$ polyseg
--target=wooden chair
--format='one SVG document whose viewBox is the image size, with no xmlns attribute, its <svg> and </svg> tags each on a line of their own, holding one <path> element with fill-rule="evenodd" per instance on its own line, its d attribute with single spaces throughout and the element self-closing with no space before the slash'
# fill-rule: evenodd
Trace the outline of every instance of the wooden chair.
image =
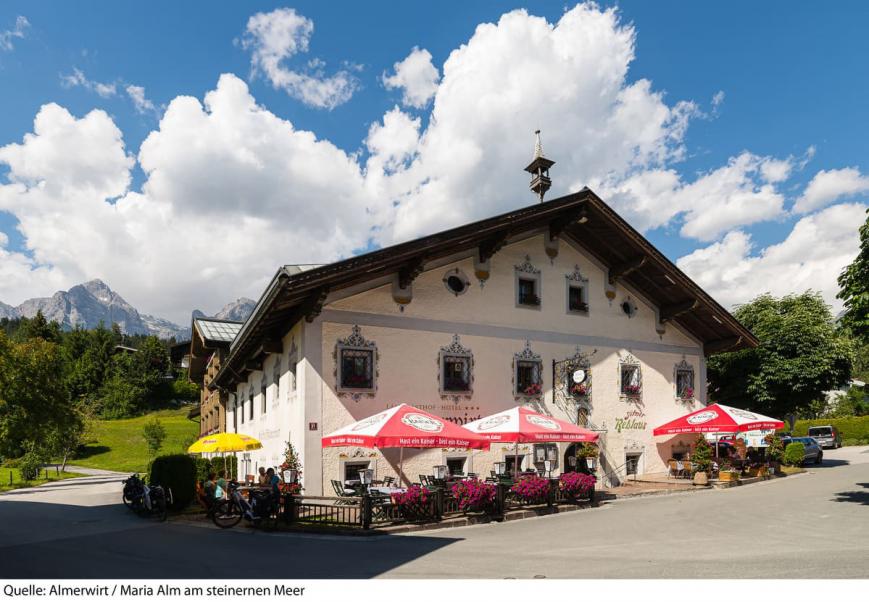
<svg viewBox="0 0 869 602">
<path fill-rule="evenodd" d="M 352 498 L 356 497 L 355 492 L 346 488 L 339 480 L 331 480 L 332 485 L 336 495 L 339 499 L 336 503 L 339 505 L 349 505 L 353 502 L 346 498 Z"/>
<path fill-rule="evenodd" d="M 386 487 L 392 487 L 395 482 L 395 480 L 392 476 L 388 476 L 383 479 L 383 485 Z"/>
<path fill-rule="evenodd" d="M 466 478 L 469 479 L 478 479 L 478 477 L 477 473 L 469 472 L 468 471 Z"/>
<path fill-rule="evenodd" d="M 686 478 L 692 478 L 694 471 L 694 466 L 693 462 L 689 461 L 683 461 L 683 476 Z"/>
<path fill-rule="evenodd" d="M 668 479 L 672 477 L 676 479 L 679 475 L 678 461 L 674 459 L 668 460 L 668 473 L 667 475 Z"/>
</svg>

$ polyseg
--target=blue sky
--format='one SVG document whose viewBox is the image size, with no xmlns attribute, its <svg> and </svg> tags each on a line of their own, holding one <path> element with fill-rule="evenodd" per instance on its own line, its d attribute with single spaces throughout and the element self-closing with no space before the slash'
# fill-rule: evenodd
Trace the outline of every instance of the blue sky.
<svg viewBox="0 0 869 602">
<path fill-rule="evenodd" d="M 727 276 L 727 264 L 699 273 L 711 256 L 728 256 L 747 271 L 784 269 L 800 272 L 801 265 L 760 265 L 765 249 L 787 240 L 800 220 L 830 218 L 816 214 L 837 204 L 851 204 L 850 219 L 865 201 L 866 150 L 869 37 L 869 10 L 860 2 L 841 3 L 826 12 L 816 3 L 757 3 L 601 2 L 601 10 L 616 5 L 618 28 L 632 27 L 636 37 L 623 88 L 645 78 L 668 108 L 683 100 L 695 103 L 686 131 L 677 138 L 682 154 L 673 152 L 665 161 L 646 160 L 585 174 L 564 172 L 574 164 L 557 155 L 564 142 L 544 128 L 544 148 L 554 136 L 555 181 L 581 178 L 592 184 L 674 261 L 696 253 L 679 265 L 728 304 L 764 290 L 748 283 L 768 280 L 763 271 L 754 276 Z M 396 106 L 425 132 L 434 106 L 447 107 L 446 89 L 420 107 L 402 104 L 402 88 L 387 89 L 382 79 L 416 47 L 427 50 L 443 85 L 447 81 L 443 67 L 450 54 L 472 39 L 480 23 L 498 23 L 504 13 L 523 8 L 554 26 L 574 4 L 481 2 L 473 3 L 208 3 L 186 2 L 113 3 L 5 2 L 0 5 L 0 32 L 14 32 L 19 16 L 28 22 L 0 48 L 0 147 L 19 142 L 34 129 L 34 119 L 45 103 L 57 103 L 79 120 L 94 109 L 103 109 L 122 134 L 123 151 L 134 158 L 174 98 L 188 95 L 200 100 L 216 88 L 219 75 L 229 73 L 246 83 L 254 102 L 278 118 L 331 143 L 366 170 L 373 150 L 366 142 L 371 130 Z M 674 215 L 659 221 L 633 208 L 643 201 L 629 179 L 660 168 L 675 172 L 682 188 L 727 165 L 742 153 L 789 163 L 787 177 L 772 183 L 784 206 L 715 232 L 705 225 L 701 236 L 686 235 L 687 205 L 668 210 Z M 0 262 L 23 283 L 22 270 L 46 276 L 26 279 L 27 286 L 0 285 L 0 301 L 21 302 L 23 295 L 53 293 L 52 287 L 73 284 L 77 278 L 98 277 L 153 310 L 179 314 L 189 310 L 187 304 L 209 304 L 179 284 L 179 312 L 147 295 L 147 287 L 112 281 L 117 268 L 92 261 L 77 262 L 75 255 L 87 249 L 61 251 L 42 240 L 32 208 L 35 201 L 4 200 L 0 193 L 0 231 L 8 238 Z M 351 97 L 330 109 L 314 106 L 273 85 L 263 70 L 253 73 L 252 59 L 262 40 L 244 42 L 250 17 L 288 7 L 313 24 L 306 51 L 286 56 L 283 67 L 325 78 L 342 70 L 355 82 Z M 439 217 L 402 226 L 401 216 L 386 215 L 383 208 L 367 211 L 382 220 L 369 226 L 374 233 L 395 226 L 397 234 L 388 237 L 342 232 L 331 260 L 368 244 L 382 244 L 450 224 Z M 256 277 L 243 282 L 230 276 L 209 294 L 222 296 L 213 306 L 242 294 L 254 296 L 277 264 L 319 258 L 297 255 L 291 246 L 266 257 Z M 835 183 L 809 211 L 793 211 L 793 205 L 820 171 L 857 168 L 847 184 Z M 108 196 L 140 192 L 148 179 L 138 158 L 129 168 L 131 182 Z M 123 88 L 140 85 L 155 110 L 137 111 Z M 21 179 L 0 152 L 0 187 Z M 854 238 L 836 230 L 837 262 L 851 252 Z M 532 123 L 518 122 L 501 125 L 521 132 L 528 140 L 520 154 L 530 155 Z M 521 202 L 492 202 L 466 216 L 473 219 Z M 585 108 L 580 97 L 559 110 L 581 115 Z M 397 185 L 379 193 L 404 198 L 411 193 Z M 258 217 L 256 203 L 230 218 Z M 115 93 L 100 95 L 94 84 L 115 84 Z M 755 175 L 747 188 L 756 192 L 768 184 Z M 177 208 L 191 200 L 175 195 L 167 201 Z M 415 158 L 404 153 L 395 161 L 408 168 Z M 77 70 L 83 75 L 78 85 L 63 82 Z M 818 264 L 831 267 L 832 254 L 816 257 Z M 703 198 L 685 199 L 697 214 Z M 441 202 L 432 191 L 416 202 Z M 816 285 L 833 301 L 829 282 Z M 534 201 L 525 191 L 517 192 L 525 204 Z M 744 194 L 746 189 L 720 192 L 721 196 Z M 770 284 L 776 294 L 789 292 Z"/>
</svg>

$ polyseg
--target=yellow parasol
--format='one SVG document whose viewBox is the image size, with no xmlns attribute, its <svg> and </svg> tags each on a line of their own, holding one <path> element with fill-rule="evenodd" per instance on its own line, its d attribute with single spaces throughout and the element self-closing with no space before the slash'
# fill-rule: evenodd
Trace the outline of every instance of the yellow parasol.
<svg viewBox="0 0 869 602">
<path fill-rule="evenodd" d="M 231 452 L 247 451 L 261 449 L 262 445 L 260 441 L 250 436 L 237 433 L 218 433 L 210 435 L 204 436 L 192 444 L 188 449 L 188 453 L 194 454 L 211 453 L 223 453 L 225 468 L 226 464 L 225 453 Z"/>
<path fill-rule="evenodd" d="M 188 449 L 188 453 L 212 453 L 248 451 L 262 448 L 261 442 L 254 438 L 247 435 L 235 433 L 218 433 L 210 435 L 204 436 L 191 445 Z"/>
</svg>

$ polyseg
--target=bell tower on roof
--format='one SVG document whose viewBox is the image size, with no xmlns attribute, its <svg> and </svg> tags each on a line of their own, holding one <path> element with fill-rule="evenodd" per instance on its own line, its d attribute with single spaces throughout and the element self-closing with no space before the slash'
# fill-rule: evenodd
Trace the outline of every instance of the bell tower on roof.
<svg viewBox="0 0 869 602">
<path fill-rule="evenodd" d="M 532 161 L 524 170 L 532 174 L 530 186 L 531 191 L 537 195 L 542 204 L 544 196 L 551 186 L 552 182 L 549 176 L 549 168 L 555 164 L 555 162 L 544 157 L 540 137 L 540 130 L 536 130 L 535 133 L 536 138 L 534 156 Z"/>
</svg>

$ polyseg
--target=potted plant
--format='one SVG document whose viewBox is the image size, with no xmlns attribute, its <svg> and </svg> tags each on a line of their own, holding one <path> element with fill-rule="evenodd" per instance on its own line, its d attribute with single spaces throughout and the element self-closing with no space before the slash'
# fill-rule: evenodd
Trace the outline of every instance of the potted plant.
<svg viewBox="0 0 869 602">
<path fill-rule="evenodd" d="M 634 398 L 640 396 L 641 389 L 639 385 L 629 384 L 623 387 L 623 394 L 627 397 Z"/>
<path fill-rule="evenodd" d="M 708 485 L 708 471 L 711 465 L 712 451 L 711 447 L 706 440 L 705 436 L 701 434 L 696 441 L 694 452 L 691 458 L 692 464 L 698 468 L 694 475 L 693 482 L 696 485 Z"/>
<path fill-rule="evenodd" d="M 781 437 L 778 435 L 773 433 L 766 436 L 764 440 L 767 444 L 766 455 L 768 460 L 769 470 L 770 474 L 775 474 L 783 458 L 784 452 L 784 446 Z"/>
<path fill-rule="evenodd" d="M 586 397 L 588 394 L 588 387 L 586 383 L 574 383 L 570 388 L 570 393 L 576 397 Z"/>
<path fill-rule="evenodd" d="M 464 512 L 486 512 L 491 510 L 494 505 L 496 494 L 496 485 L 475 479 L 467 479 L 454 484 L 452 488 L 452 493 L 454 497 L 458 502 L 459 509 Z"/>
<path fill-rule="evenodd" d="M 599 450 L 596 445 L 588 443 L 582 443 L 577 452 L 577 457 L 585 459 L 588 469 L 593 472 L 595 469 L 596 462 L 599 455 Z"/>
<path fill-rule="evenodd" d="M 694 399 L 694 391 L 692 387 L 685 387 L 682 391 L 680 397 L 681 401 L 690 401 Z"/>
<path fill-rule="evenodd" d="M 523 392 L 526 396 L 536 396 L 541 394 L 542 390 L 542 385 L 539 383 L 532 383 L 525 388 Z"/>
<path fill-rule="evenodd" d="M 579 497 L 586 497 L 593 489 L 596 483 L 596 477 L 582 473 L 569 472 L 562 474 L 559 478 L 559 488 L 566 496 L 573 500 Z"/>
<path fill-rule="evenodd" d="M 723 463 L 720 468 L 719 473 L 719 481 L 726 482 L 735 482 L 739 480 L 739 473 L 728 463 Z"/>
<path fill-rule="evenodd" d="M 521 501 L 530 504 L 542 503 L 546 501 L 549 495 L 550 485 L 549 479 L 535 475 L 522 478 L 513 485 L 510 490 L 513 495 Z"/>
</svg>

